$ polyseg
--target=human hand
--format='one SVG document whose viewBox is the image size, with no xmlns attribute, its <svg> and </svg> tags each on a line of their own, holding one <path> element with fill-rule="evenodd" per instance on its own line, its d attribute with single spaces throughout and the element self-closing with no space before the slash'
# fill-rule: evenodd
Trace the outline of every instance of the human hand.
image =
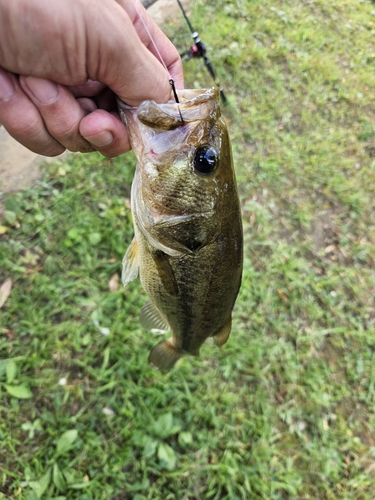
<svg viewBox="0 0 375 500">
<path fill-rule="evenodd" d="M 48 156 L 58 155 L 65 150 L 86 152 L 96 150 L 109 157 L 116 156 L 130 149 L 126 129 L 118 117 L 115 94 L 130 105 L 137 105 L 145 99 L 153 99 L 159 102 L 166 102 L 170 96 L 169 75 L 156 56 L 154 46 L 131 0 L 53 0 L 0 0 L 0 121 L 14 138 L 34 152 Z M 137 8 L 148 28 L 168 69 L 178 88 L 183 88 L 182 66 L 179 55 L 174 46 L 152 21 L 139 2 Z"/>
</svg>

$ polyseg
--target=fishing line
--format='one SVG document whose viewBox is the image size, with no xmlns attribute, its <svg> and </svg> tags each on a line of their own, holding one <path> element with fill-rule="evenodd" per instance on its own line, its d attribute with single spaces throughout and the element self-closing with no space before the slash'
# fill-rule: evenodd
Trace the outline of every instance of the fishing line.
<svg viewBox="0 0 375 500">
<path fill-rule="evenodd" d="M 138 17 L 142 23 L 145 30 L 148 35 L 150 40 L 154 47 L 160 61 L 164 67 L 169 76 L 169 82 L 171 86 L 173 95 L 177 104 L 179 104 L 179 101 L 173 77 L 171 75 L 165 62 L 149 29 L 147 25 L 142 16 L 137 4 L 137 0 L 132 0 L 133 5 L 138 16 Z M 182 123 L 184 122 L 180 108 L 180 106 L 178 106 L 179 115 Z"/>
</svg>

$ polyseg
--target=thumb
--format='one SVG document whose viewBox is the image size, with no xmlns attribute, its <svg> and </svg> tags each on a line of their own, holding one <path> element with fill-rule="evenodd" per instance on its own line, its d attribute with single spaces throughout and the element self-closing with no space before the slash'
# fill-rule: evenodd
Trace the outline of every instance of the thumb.
<svg viewBox="0 0 375 500">
<path fill-rule="evenodd" d="M 90 0 L 24 0 L 0 1 L 0 66 L 12 73 L 47 79 L 67 86 L 82 85 L 89 79 L 101 82 L 109 87 L 121 98 L 130 105 L 136 105 L 145 99 L 153 99 L 159 102 L 167 101 L 170 95 L 169 74 L 176 80 L 176 85 L 182 87 L 182 66 L 178 52 L 170 41 L 154 23 L 138 0 L 101 0 L 97 2 Z M 164 60 L 165 68 L 160 60 Z"/>
</svg>

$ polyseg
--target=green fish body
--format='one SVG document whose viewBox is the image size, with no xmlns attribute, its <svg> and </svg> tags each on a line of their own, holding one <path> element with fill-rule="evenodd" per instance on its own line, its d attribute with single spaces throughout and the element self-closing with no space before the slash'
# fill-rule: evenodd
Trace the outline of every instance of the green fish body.
<svg viewBox="0 0 375 500">
<path fill-rule="evenodd" d="M 171 331 L 171 337 L 157 344 L 151 351 L 149 358 L 150 363 L 162 370 L 169 370 L 183 354 L 198 355 L 201 346 L 208 337 L 213 337 L 217 345 L 221 346 L 227 341 L 231 328 L 231 314 L 240 287 L 243 259 L 243 240 L 240 208 L 232 160 L 230 143 L 226 125 L 220 113 L 218 88 L 205 90 L 186 90 L 178 92 L 180 103 L 157 104 L 153 101 L 145 101 L 137 109 L 119 103 L 120 114 L 126 126 L 138 162 L 132 186 L 131 199 L 135 236 L 123 260 L 123 281 L 124 285 L 136 277 L 139 269 L 141 283 L 150 300 L 141 311 L 141 324 L 156 333 Z"/>
</svg>

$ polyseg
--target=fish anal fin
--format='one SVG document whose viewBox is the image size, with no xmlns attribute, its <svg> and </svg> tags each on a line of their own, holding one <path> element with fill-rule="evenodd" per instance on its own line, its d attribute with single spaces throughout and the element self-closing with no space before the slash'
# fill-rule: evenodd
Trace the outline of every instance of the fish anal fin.
<svg viewBox="0 0 375 500">
<path fill-rule="evenodd" d="M 157 368 L 161 370 L 170 370 L 179 359 L 183 356 L 183 352 L 179 349 L 174 346 L 172 339 L 167 339 L 154 346 L 151 351 L 148 360 L 150 364 Z"/>
<path fill-rule="evenodd" d="M 138 244 L 136 238 L 134 237 L 124 256 L 122 264 L 123 265 L 122 272 L 122 282 L 125 287 L 129 282 L 133 280 L 138 276 L 139 258 L 139 253 Z"/>
<path fill-rule="evenodd" d="M 214 339 L 215 344 L 220 347 L 224 345 L 227 341 L 229 337 L 231 329 L 231 317 L 230 315 L 228 319 L 221 330 L 213 337 Z"/>
<path fill-rule="evenodd" d="M 169 330 L 169 326 L 158 310 L 153 304 L 152 302 L 147 302 L 142 308 L 140 314 L 140 323 L 143 328 L 155 334 L 164 334 Z"/>
</svg>

